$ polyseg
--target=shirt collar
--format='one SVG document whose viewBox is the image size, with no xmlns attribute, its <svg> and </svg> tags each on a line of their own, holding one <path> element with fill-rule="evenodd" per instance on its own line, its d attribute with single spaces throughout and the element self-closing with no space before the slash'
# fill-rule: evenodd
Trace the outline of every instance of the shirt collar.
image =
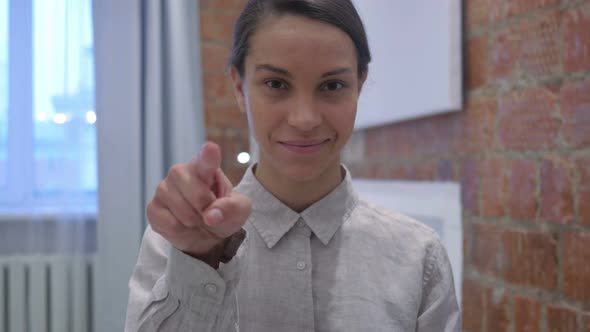
<svg viewBox="0 0 590 332">
<path fill-rule="evenodd" d="M 358 203 L 358 197 L 353 188 L 350 173 L 346 168 L 342 166 L 346 174 L 344 180 L 333 190 L 327 195 L 300 213 L 294 211 L 279 200 L 262 185 L 255 176 L 253 170 L 255 165 L 249 167 L 241 181 L 235 189 L 239 192 L 249 197 L 252 201 L 252 213 L 249 220 L 265 242 L 268 248 L 272 248 L 295 224 L 301 218 L 311 229 L 314 235 L 326 246 L 337 230 L 348 218 Z"/>
</svg>

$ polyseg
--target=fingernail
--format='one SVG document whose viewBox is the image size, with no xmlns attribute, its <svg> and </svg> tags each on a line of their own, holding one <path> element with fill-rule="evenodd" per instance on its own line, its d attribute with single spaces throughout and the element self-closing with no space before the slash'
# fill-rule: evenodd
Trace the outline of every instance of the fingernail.
<svg viewBox="0 0 590 332">
<path fill-rule="evenodd" d="M 223 220 L 223 214 L 221 210 L 216 208 L 214 208 L 207 212 L 207 220 L 210 221 L 211 224 L 218 224 L 222 222 Z"/>
</svg>

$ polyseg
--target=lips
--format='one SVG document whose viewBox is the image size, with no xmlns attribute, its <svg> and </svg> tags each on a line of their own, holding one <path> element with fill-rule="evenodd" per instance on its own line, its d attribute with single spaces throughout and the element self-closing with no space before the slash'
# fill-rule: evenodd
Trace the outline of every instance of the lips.
<svg viewBox="0 0 590 332">
<path fill-rule="evenodd" d="M 292 146 L 305 147 L 323 144 L 323 143 L 328 141 L 330 139 L 315 139 L 313 140 L 292 140 L 278 141 L 282 144 L 288 145 Z"/>
<path fill-rule="evenodd" d="M 306 140 L 291 140 L 279 141 L 279 143 L 288 150 L 295 153 L 302 154 L 309 154 L 318 152 L 324 144 L 330 141 L 330 139 L 310 139 Z"/>
</svg>

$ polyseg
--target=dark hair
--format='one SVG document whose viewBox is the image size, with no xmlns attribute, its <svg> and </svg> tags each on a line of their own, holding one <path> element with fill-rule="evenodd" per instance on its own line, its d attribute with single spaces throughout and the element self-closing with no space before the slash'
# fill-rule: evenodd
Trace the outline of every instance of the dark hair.
<svg viewBox="0 0 590 332">
<path fill-rule="evenodd" d="M 241 77 L 244 75 L 244 66 L 245 58 L 249 50 L 249 42 L 256 29 L 263 19 L 271 15 L 293 14 L 324 22 L 335 26 L 347 34 L 352 40 L 357 52 L 358 70 L 359 78 L 367 71 L 371 57 L 365 30 L 362 22 L 351 0 L 249 0 L 236 22 L 234 29 L 232 51 L 229 64 L 237 69 Z"/>
</svg>

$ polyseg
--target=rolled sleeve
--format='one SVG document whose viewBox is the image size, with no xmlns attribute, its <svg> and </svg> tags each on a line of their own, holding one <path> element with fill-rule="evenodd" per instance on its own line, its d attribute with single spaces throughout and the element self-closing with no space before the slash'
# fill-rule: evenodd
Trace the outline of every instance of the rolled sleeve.
<svg viewBox="0 0 590 332">
<path fill-rule="evenodd" d="M 147 250 L 154 247 L 153 239 L 146 236 L 140 252 L 140 258 L 129 286 L 147 284 L 140 279 L 146 275 L 158 275 L 157 280 L 150 289 L 132 289 L 130 295 L 130 303 L 134 304 L 135 308 L 128 308 L 128 331 L 234 331 L 237 327 L 237 305 L 236 290 L 239 279 L 239 265 L 240 257 L 236 255 L 216 270 L 207 264 L 188 255 L 167 244 L 167 259 L 162 266 L 161 271 L 147 271 L 148 264 L 142 264 L 141 260 L 150 261 L 152 257 L 141 251 L 157 252 L 163 250 Z M 136 322 L 129 322 L 129 312 L 138 311 L 136 306 L 142 306 Z M 152 232 L 155 237 L 160 237 Z M 239 254 L 244 254 L 242 249 Z"/>
<path fill-rule="evenodd" d="M 166 272 L 170 293 L 182 303 L 188 304 L 190 310 L 194 313 L 201 319 L 207 321 L 213 321 L 220 310 L 226 293 L 226 282 L 217 271 L 207 264 L 201 261 L 195 259 L 172 247 L 170 254 Z"/>
</svg>

